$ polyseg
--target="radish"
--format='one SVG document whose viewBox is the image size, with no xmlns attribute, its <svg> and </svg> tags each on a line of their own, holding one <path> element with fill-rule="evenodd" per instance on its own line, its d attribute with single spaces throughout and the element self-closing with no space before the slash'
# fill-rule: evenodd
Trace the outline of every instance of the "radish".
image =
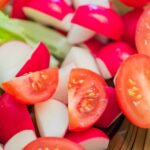
<svg viewBox="0 0 150 150">
<path fill-rule="evenodd" d="M 34 128 L 32 122 L 32 121 L 29 114 L 27 109 L 26 106 L 25 106 L 21 104 L 16 102 L 16 101 L 13 97 L 6 93 L 4 93 L 0 98 L 0 141 L 4 144 L 15 135 L 19 132 L 23 131 L 24 130 L 32 130 L 30 131 L 34 132 Z"/>
<path fill-rule="evenodd" d="M 86 149 L 84 150 L 103 150 L 108 148 L 109 140 L 108 136 L 100 130 L 95 128 L 91 128 L 87 130 L 82 132 L 74 133 L 67 133 L 65 137 L 70 140 L 74 142 L 78 143 L 84 148 Z"/>
<path fill-rule="evenodd" d="M 15 135 L 5 144 L 4 149 L 7 150 L 21 150 L 28 144 L 36 139 L 36 137 L 35 133 L 31 130 L 24 130 L 20 132 Z"/>
<path fill-rule="evenodd" d="M 72 20 L 72 23 L 77 24 L 84 27 L 89 29 L 95 32 L 105 36 L 112 39 L 116 40 L 120 40 L 122 37 L 124 29 L 124 27 L 122 19 L 116 12 L 111 9 L 102 7 L 97 5 L 91 4 L 92 5 L 88 5 L 80 6 L 77 10 Z"/>
<path fill-rule="evenodd" d="M 12 9 L 11 16 L 13 18 L 23 19 L 26 19 L 26 17 L 23 12 L 23 8 L 25 4 L 27 1 L 28 0 L 13 0 L 13 4 L 12 7 L 13 5 Z"/>
<path fill-rule="evenodd" d="M 41 42 L 38 46 L 38 47 L 33 50 L 32 49 L 32 48 L 25 44 L 21 42 L 17 41 L 13 41 L 6 43 L 0 47 L 0 73 L 1 71 L 0 78 L 0 83 L 5 82 L 3 81 L 9 80 L 13 78 L 17 75 L 17 76 L 22 75 L 25 73 L 29 73 L 28 72 L 41 70 L 46 68 L 50 65 L 49 64 L 50 55 L 48 50 Z M 41 55 L 42 57 L 44 59 L 41 59 Z"/>
<path fill-rule="evenodd" d="M 56 1 L 52 0 L 32 0 L 28 1 L 23 9 L 24 12 L 26 16 L 35 20 L 43 24 L 52 26 L 57 28 L 60 29 L 67 31 L 70 29 L 71 25 L 71 21 L 70 21 L 72 17 L 73 10 L 70 5 L 69 5 L 63 0 Z"/>
<path fill-rule="evenodd" d="M 72 5 L 72 0 L 64 0 L 67 4 Z"/>
<path fill-rule="evenodd" d="M 65 134 L 68 127 L 69 120 L 68 119 L 68 114 L 67 107 L 62 103 L 61 102 L 54 99 L 49 99 L 48 101 L 36 104 L 35 104 L 34 108 L 35 110 L 35 115 L 38 128 L 41 136 L 63 137 Z"/>
<path fill-rule="evenodd" d="M 96 126 L 102 128 L 106 128 L 110 127 L 111 124 L 121 115 L 121 111 L 118 105 L 117 101 L 116 92 L 115 94 L 115 89 L 110 87 L 108 87 L 106 91 L 107 91 L 108 95 L 108 103 L 106 108 L 104 112 L 98 121 L 97 120 Z"/>
<path fill-rule="evenodd" d="M 3 147 L 0 143 L 0 150 L 3 150 Z"/>
<path fill-rule="evenodd" d="M 125 31 L 124 34 L 123 39 L 131 45 L 135 47 L 135 35 L 137 23 L 141 14 L 142 14 L 143 10 L 142 8 L 137 8 L 139 9 L 135 9 L 129 12 L 124 15 L 123 14 L 123 19 L 125 27 Z"/>
<path fill-rule="evenodd" d="M 110 7 L 109 0 L 73 0 L 73 4 L 75 8 L 79 8 L 77 7 L 88 4 L 93 4 L 108 8 Z"/>
<path fill-rule="evenodd" d="M 114 76 L 115 76 L 116 73 L 121 63 L 127 58 L 131 55 L 135 53 L 136 53 L 136 51 L 126 43 L 122 42 L 115 42 L 111 43 L 107 45 L 102 48 L 101 48 L 97 54 L 96 58 L 97 64 L 102 75 L 105 79 L 108 79 Z"/>
<path fill-rule="evenodd" d="M 93 71 L 99 74 L 99 72 L 94 59 L 93 57 L 87 49 L 78 47 L 72 47 L 72 48 L 66 57 L 62 64 L 62 67 L 67 65 L 71 63 L 74 63 L 77 67 L 81 68 L 85 68 Z"/>
<path fill-rule="evenodd" d="M 59 80 L 57 88 L 55 94 L 53 96 L 54 99 L 57 99 L 61 101 L 65 104 L 68 104 L 68 91 L 67 93 L 68 89 L 68 82 L 70 73 L 72 69 L 76 67 L 75 64 L 71 63 L 72 64 L 68 64 L 67 66 L 60 68 L 59 73 Z"/>
<path fill-rule="evenodd" d="M 19 72 L 18 71 L 17 76 L 23 75 L 23 74 L 31 72 L 39 71 L 45 69 L 49 67 L 50 58 L 50 54 L 48 48 L 42 43 L 40 43 L 36 48 L 30 57 L 26 62 Z"/>
</svg>

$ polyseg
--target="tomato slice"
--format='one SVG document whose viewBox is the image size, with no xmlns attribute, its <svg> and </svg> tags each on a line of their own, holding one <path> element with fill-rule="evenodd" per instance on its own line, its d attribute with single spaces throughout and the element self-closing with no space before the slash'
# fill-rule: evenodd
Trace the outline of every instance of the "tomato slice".
<svg viewBox="0 0 150 150">
<path fill-rule="evenodd" d="M 83 148 L 78 145 L 74 143 L 69 140 L 62 138 L 58 138 L 42 137 L 44 138 L 39 138 L 36 140 L 28 144 L 23 150 L 84 150 Z"/>
<path fill-rule="evenodd" d="M 148 7 L 148 8 L 144 10 L 144 11 L 140 17 L 140 18 L 137 24 L 136 35 L 135 39 L 136 43 L 136 46 L 139 53 L 145 54 L 150 56 L 150 47 L 149 49 L 150 45 L 150 18 L 149 20 L 150 16 L 150 7 Z"/>
<path fill-rule="evenodd" d="M 7 81 L 3 83 L 2 82 L 2 87 L 5 91 L 13 96 L 20 102 L 26 104 L 32 104 L 47 100 L 53 95 L 56 89 L 58 82 L 58 68 L 51 68 L 36 72 L 35 72 L 18 77 L 13 80 Z"/>
<path fill-rule="evenodd" d="M 129 6 L 137 7 L 141 7 L 149 3 L 150 1 L 148 0 L 120 0 L 121 2 Z"/>
<path fill-rule="evenodd" d="M 70 75 L 68 89 L 68 99 L 69 119 L 69 129 L 73 131 L 79 131 L 84 130 L 90 127 L 97 121 L 104 111 L 107 105 L 108 101 L 106 93 L 106 88 L 107 84 L 105 83 L 104 79 L 97 74 L 89 70 L 77 68 L 72 70 Z"/>
<path fill-rule="evenodd" d="M 126 60 L 123 63 L 120 68 L 116 78 L 116 91 L 118 99 L 118 102 L 122 111 L 125 115 L 131 122 L 137 126 L 144 128 L 150 128 L 150 57 L 147 56 L 142 54 L 137 54 L 130 57 Z"/>
<path fill-rule="evenodd" d="M 9 1 L 10 0 L 0 0 L 0 9 L 4 7 Z"/>
</svg>

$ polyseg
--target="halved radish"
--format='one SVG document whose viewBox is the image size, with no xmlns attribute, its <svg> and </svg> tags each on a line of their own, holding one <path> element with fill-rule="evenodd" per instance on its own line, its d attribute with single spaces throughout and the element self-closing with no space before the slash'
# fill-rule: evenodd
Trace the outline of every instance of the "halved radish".
<svg viewBox="0 0 150 150">
<path fill-rule="evenodd" d="M 77 67 L 81 68 L 85 68 L 93 71 L 99 74 L 99 72 L 94 59 L 93 57 L 87 49 L 78 47 L 72 47 L 72 48 L 66 57 L 63 63 L 62 62 L 62 67 L 67 65 L 71 63 L 74 63 Z"/>
<path fill-rule="evenodd" d="M 72 5 L 72 0 L 63 0 L 70 5 Z"/>
<path fill-rule="evenodd" d="M 71 22 L 70 21 L 72 17 L 73 10 L 71 6 L 69 5 L 63 0 L 56 1 L 52 0 L 31 0 L 27 2 L 25 8 L 24 6 L 23 10 L 26 16 L 35 20 L 43 24 L 48 25 L 64 30 L 68 31 L 69 30 L 71 26 Z"/>
<path fill-rule="evenodd" d="M 65 104 L 68 104 L 68 86 L 69 76 L 72 69 L 76 67 L 75 64 L 71 63 L 72 64 L 68 64 L 67 66 L 60 68 L 59 72 L 59 76 L 58 85 L 54 95 L 53 96 L 54 99 L 58 99 L 59 100 Z"/>
<path fill-rule="evenodd" d="M 45 69 L 49 67 L 50 58 L 50 54 L 48 48 L 41 42 L 35 49 L 31 56 L 30 56 L 26 62 L 22 67 L 17 74 L 17 76 L 20 76 L 26 73 L 38 71 Z"/>
<path fill-rule="evenodd" d="M 49 100 L 45 102 L 39 103 L 34 106 L 36 119 L 38 128 L 41 136 L 59 137 L 63 137 L 65 134 L 68 127 L 68 111 L 66 106 L 62 103 L 61 102 L 54 99 L 49 99 Z"/>
<path fill-rule="evenodd" d="M 1 144 L 0 146 L 0 150 L 3 150 L 3 146 Z"/>
<path fill-rule="evenodd" d="M 6 93 L 0 97 L 0 142 L 1 140 L 3 144 L 7 142 L 8 140 L 19 132 L 25 130 L 32 130 L 34 133 L 34 128 L 28 111 L 26 107 L 26 106 L 23 105 L 19 103 L 17 103 L 15 98 Z"/>
<path fill-rule="evenodd" d="M 40 43 L 33 51 L 31 47 L 30 47 L 24 43 L 17 41 L 13 41 L 6 43 L 0 47 L 0 73 L 1 71 L 0 78 L 0 83 L 5 82 L 3 81 L 9 80 L 15 77 L 16 75 L 19 76 L 29 72 L 42 70 L 43 69 L 47 68 L 49 65 L 50 55 L 48 50 L 44 45 L 43 43 Z M 40 58 L 42 57 L 43 59 Z"/>
<path fill-rule="evenodd" d="M 11 17 L 13 18 L 26 19 L 26 17 L 23 12 L 23 8 L 25 4 L 28 0 L 13 0 L 12 8 Z"/>
<path fill-rule="evenodd" d="M 110 7 L 109 0 L 73 0 L 73 4 L 75 8 L 79 8 L 77 7 L 88 4 L 93 4 L 108 8 Z"/>
<path fill-rule="evenodd" d="M 96 126 L 100 127 L 101 128 L 107 128 L 121 115 L 121 111 L 119 107 L 116 98 L 117 100 L 116 94 L 114 88 L 109 87 L 106 89 L 108 96 L 108 103 L 106 108 L 104 112 L 98 121 L 97 120 Z"/>
<path fill-rule="evenodd" d="M 96 58 L 97 64 L 102 75 L 105 79 L 108 79 L 114 76 L 116 73 L 121 63 L 127 58 L 131 55 L 137 52 L 135 51 L 137 50 L 135 50 L 126 43 L 124 42 L 113 42 L 115 43 L 111 43 L 107 45 L 100 49 L 98 53 L 97 54 Z"/>
<path fill-rule="evenodd" d="M 72 23 L 80 25 L 89 29 L 95 32 L 103 35 L 112 39 L 116 40 L 120 40 L 122 37 L 124 29 L 124 27 L 122 19 L 116 12 L 111 9 L 98 6 L 99 5 L 90 4 L 92 5 L 88 5 L 80 6 L 77 10 L 72 20 Z"/>
<path fill-rule="evenodd" d="M 31 55 L 33 53 L 32 48 L 27 45 L 24 43 L 17 41 L 12 41 L 7 43 L 6 43 L 1 46 L 0 49 L 0 79 L 0 83 L 6 80 L 12 79 L 17 73 L 20 69 L 25 63 Z"/>
<path fill-rule="evenodd" d="M 94 128 L 91 128 L 87 130 L 82 132 L 74 133 L 67 133 L 65 137 L 70 140 L 74 142 L 78 143 L 84 148 L 86 149 L 84 150 L 103 150 L 108 148 L 109 140 L 108 136 L 105 133 L 98 129 Z"/>
<path fill-rule="evenodd" d="M 69 32 L 67 36 L 68 40 L 71 44 L 77 44 L 85 41 L 90 39 L 91 38 L 95 35 L 95 32 L 89 29 L 79 25 L 75 24 L 73 24 L 72 27 Z"/>
<path fill-rule="evenodd" d="M 9 140 L 4 146 L 4 149 L 7 150 L 21 150 L 28 144 L 36 139 L 36 136 L 34 131 L 30 130 L 24 130 L 16 134 L 10 139 Z"/>
</svg>

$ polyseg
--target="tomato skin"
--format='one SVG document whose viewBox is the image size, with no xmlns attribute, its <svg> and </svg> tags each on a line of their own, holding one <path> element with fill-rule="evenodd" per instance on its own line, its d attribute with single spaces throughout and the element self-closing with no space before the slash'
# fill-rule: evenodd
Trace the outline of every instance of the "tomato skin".
<svg viewBox="0 0 150 150">
<path fill-rule="evenodd" d="M 107 85 L 102 77 L 95 73 L 89 70 L 85 69 L 75 68 L 77 69 L 72 69 L 70 76 L 68 88 L 69 88 L 68 93 L 68 100 L 69 120 L 69 130 L 74 131 L 81 131 L 91 127 L 97 121 L 104 111 L 107 105 L 108 101 L 106 93 L 106 89 Z"/>
<path fill-rule="evenodd" d="M 137 27 L 135 39 L 137 49 L 139 53 L 144 54 L 150 56 L 150 48 L 149 50 L 150 44 L 150 19 L 149 21 L 150 15 L 150 7 L 148 7 L 148 9 L 147 7 L 141 15 L 137 24 Z"/>
<path fill-rule="evenodd" d="M 41 148 L 42 149 L 46 148 L 45 149 L 45 150 L 49 148 L 51 150 L 51 149 L 53 150 L 57 149 L 64 150 L 84 150 L 83 148 L 78 145 L 74 143 L 69 140 L 63 138 L 47 137 L 42 137 L 44 138 L 39 138 L 36 140 L 28 144 L 23 150 L 36 150 Z"/>
<path fill-rule="evenodd" d="M 1 0 L 0 3 L 0 9 L 4 7 L 9 1 L 10 0 Z"/>
<path fill-rule="evenodd" d="M 149 97 L 150 87 L 150 65 L 149 67 L 150 61 L 150 57 L 147 56 L 142 54 L 135 54 L 124 61 L 119 70 L 116 79 L 116 87 L 117 99 L 120 107 L 122 111 L 129 121 L 130 121 L 135 125 L 142 128 L 150 128 L 150 101 Z"/>
<path fill-rule="evenodd" d="M 18 77 L 13 80 L 7 81 L 3 83 L 2 82 L 2 87 L 6 92 L 15 97 L 18 101 L 19 102 L 25 104 L 34 104 L 43 101 L 48 100 L 54 93 L 56 89 L 58 82 L 58 68 L 49 68 L 47 69 L 31 73 Z"/>
<path fill-rule="evenodd" d="M 149 3 L 150 1 L 148 0 L 119 0 L 126 5 L 134 7 L 141 7 Z"/>
</svg>

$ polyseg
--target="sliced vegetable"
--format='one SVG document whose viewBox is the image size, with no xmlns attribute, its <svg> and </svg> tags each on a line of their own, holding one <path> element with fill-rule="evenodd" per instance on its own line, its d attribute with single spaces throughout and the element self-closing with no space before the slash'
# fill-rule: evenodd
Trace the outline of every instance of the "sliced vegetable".
<svg viewBox="0 0 150 150">
<path fill-rule="evenodd" d="M 41 136 L 48 137 L 63 137 L 65 134 L 67 130 L 69 121 L 68 116 L 68 111 L 66 105 L 65 105 L 61 102 L 55 99 L 49 99 L 45 102 L 43 102 L 36 104 L 35 104 L 34 108 L 35 112 L 36 120 L 40 134 Z"/>
<path fill-rule="evenodd" d="M 103 78 L 97 74 L 89 70 L 83 69 L 78 69 L 80 68 L 76 69 L 73 69 L 71 72 L 68 87 L 68 99 L 69 119 L 69 129 L 73 131 L 81 131 L 86 129 L 90 127 L 97 121 L 104 111 L 107 105 L 108 101 L 105 89 L 107 85 L 106 84 Z"/>
<path fill-rule="evenodd" d="M 58 69 L 56 68 L 51 68 L 40 71 L 31 73 L 30 73 L 26 75 L 18 77 L 13 80 L 7 81 L 3 83 L 2 84 L 2 88 L 8 93 L 9 93 L 15 97 L 18 101 L 19 102 L 26 104 L 32 104 L 48 100 L 54 93 L 56 89 L 58 81 Z"/>
<path fill-rule="evenodd" d="M 150 104 L 149 94 L 150 88 L 150 68 L 149 63 L 150 65 L 150 59 L 147 55 L 137 54 L 130 57 L 126 60 L 124 61 L 119 70 L 116 77 L 116 87 L 117 99 L 120 107 L 122 111 L 129 120 L 130 121 L 137 126 L 143 128 L 149 128 L 150 126 L 150 108 L 149 110 Z"/>
<path fill-rule="evenodd" d="M 0 9 L 4 7 L 9 1 L 10 0 L 1 0 L 0 3 Z"/>
<path fill-rule="evenodd" d="M 70 140 L 79 144 L 83 147 L 86 149 L 84 150 L 103 150 L 108 148 L 109 140 L 108 136 L 105 133 L 98 129 L 94 128 L 92 128 L 88 129 L 88 130 L 76 133 L 67 133 L 65 137 Z"/>
<path fill-rule="evenodd" d="M 27 150 L 40 149 L 40 148 L 44 149 L 48 148 L 49 149 L 54 149 L 69 150 L 84 150 L 83 148 L 78 145 L 74 143 L 69 140 L 62 138 L 58 138 L 52 137 L 54 138 L 46 137 L 48 138 L 44 137 L 42 138 L 40 138 L 32 142 L 26 146 L 23 150 Z"/>
</svg>

